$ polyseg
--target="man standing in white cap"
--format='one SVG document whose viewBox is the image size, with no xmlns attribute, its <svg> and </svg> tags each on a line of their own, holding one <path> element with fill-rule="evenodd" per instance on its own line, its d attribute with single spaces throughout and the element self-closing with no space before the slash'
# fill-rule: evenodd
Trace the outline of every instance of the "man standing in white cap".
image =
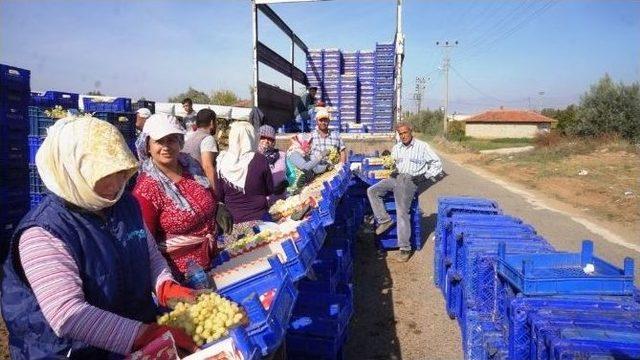
<svg viewBox="0 0 640 360">
<path fill-rule="evenodd" d="M 136 111 L 136 120 L 135 124 L 137 131 L 137 133 L 141 132 L 147 119 L 151 116 L 151 111 L 147 108 L 141 108 Z"/>
</svg>

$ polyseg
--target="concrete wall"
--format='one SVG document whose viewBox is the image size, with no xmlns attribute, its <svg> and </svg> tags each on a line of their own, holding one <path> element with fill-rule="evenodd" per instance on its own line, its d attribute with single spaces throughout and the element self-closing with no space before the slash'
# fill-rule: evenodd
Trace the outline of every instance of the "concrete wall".
<svg viewBox="0 0 640 360">
<path fill-rule="evenodd" d="M 477 138 L 533 138 L 538 132 L 545 131 L 549 131 L 551 125 L 547 123 L 536 123 L 538 124 L 524 123 L 501 124 L 493 123 L 466 123 L 466 136 Z"/>
</svg>

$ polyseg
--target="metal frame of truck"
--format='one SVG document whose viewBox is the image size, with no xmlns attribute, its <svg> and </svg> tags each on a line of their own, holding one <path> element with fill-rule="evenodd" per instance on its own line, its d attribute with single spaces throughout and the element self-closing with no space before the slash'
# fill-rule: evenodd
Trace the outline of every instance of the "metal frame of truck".
<svg viewBox="0 0 640 360">
<path fill-rule="evenodd" d="M 270 124 L 277 127 L 283 124 L 282 120 L 291 121 L 294 117 L 294 110 L 296 102 L 299 97 L 295 94 L 295 82 L 308 86 L 308 80 L 305 72 L 297 68 L 294 64 L 295 46 L 299 48 L 308 56 L 308 47 L 278 15 L 271 8 L 268 4 L 318 1 L 320 0 L 252 0 L 253 50 L 253 106 L 258 107 L 264 112 Z M 283 57 L 259 41 L 258 11 L 262 13 L 276 25 L 291 41 L 290 61 Z M 402 31 L 402 0 L 397 0 L 397 6 L 395 42 L 396 56 L 395 66 L 396 70 L 396 77 L 394 85 L 395 94 L 394 119 L 396 123 L 401 121 L 402 111 L 402 65 L 404 57 L 404 35 Z M 291 79 L 291 92 L 281 89 L 277 87 L 260 81 L 258 63 L 262 63 Z"/>
</svg>

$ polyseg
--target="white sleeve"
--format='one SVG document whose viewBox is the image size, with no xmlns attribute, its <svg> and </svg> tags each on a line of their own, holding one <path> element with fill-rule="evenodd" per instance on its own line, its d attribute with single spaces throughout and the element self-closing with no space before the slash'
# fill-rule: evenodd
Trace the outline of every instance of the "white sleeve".
<svg viewBox="0 0 640 360">
<path fill-rule="evenodd" d="M 206 152 L 211 152 L 215 153 L 219 152 L 218 149 L 217 143 L 214 138 L 213 136 L 209 135 L 202 140 L 200 146 L 200 151 L 201 153 Z"/>
</svg>

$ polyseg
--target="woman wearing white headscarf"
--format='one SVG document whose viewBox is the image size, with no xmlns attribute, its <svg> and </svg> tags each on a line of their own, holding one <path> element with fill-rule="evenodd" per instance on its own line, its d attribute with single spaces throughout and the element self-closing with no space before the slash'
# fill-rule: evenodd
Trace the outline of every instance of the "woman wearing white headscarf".
<svg viewBox="0 0 640 360">
<path fill-rule="evenodd" d="M 106 122 L 92 117 L 69 117 L 58 120 L 48 129 L 48 134 L 36 156 L 37 169 L 49 193 L 42 202 L 22 219 L 10 241 L 9 254 L 3 254 L 2 313 L 9 332 L 9 346 L 12 359 L 51 358 L 117 358 L 138 349 L 167 331 L 172 331 L 179 347 L 192 351 L 196 348 L 190 338 L 181 331 L 155 324 L 156 307 L 151 295 L 155 292 L 161 304 L 166 305 L 170 299 L 184 300 L 193 299 L 195 294 L 192 290 L 179 286 L 173 279 L 165 261 L 143 224 L 137 202 L 124 190 L 127 180 L 136 172 L 137 164 L 118 129 Z"/>
<path fill-rule="evenodd" d="M 257 152 L 256 132 L 253 125 L 244 121 L 238 121 L 231 124 L 228 141 L 229 145 L 227 150 L 221 152 L 217 158 L 218 183 L 216 187 L 216 194 L 218 199 L 225 204 L 233 219 L 234 229 L 230 238 L 234 238 L 240 229 L 251 228 L 253 223 L 266 218 L 274 189 L 272 176 L 268 161 L 264 155 Z"/>
</svg>

